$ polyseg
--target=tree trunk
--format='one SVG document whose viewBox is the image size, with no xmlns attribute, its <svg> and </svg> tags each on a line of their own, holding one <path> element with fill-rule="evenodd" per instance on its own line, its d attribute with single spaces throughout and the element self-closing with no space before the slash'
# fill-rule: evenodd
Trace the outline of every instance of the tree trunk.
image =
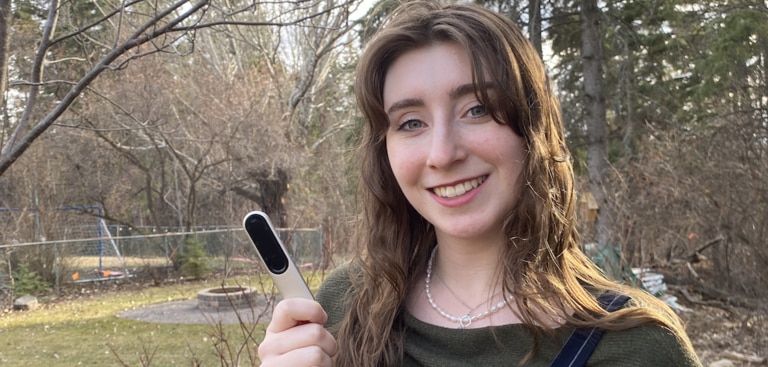
<svg viewBox="0 0 768 367">
<path fill-rule="evenodd" d="M 531 0 L 529 3 L 529 14 L 528 27 L 529 37 L 533 45 L 540 57 L 543 55 L 542 40 L 542 23 L 541 14 L 542 0 Z"/>
<path fill-rule="evenodd" d="M 6 84 L 8 77 L 8 63 L 9 57 L 8 52 L 12 17 L 11 6 L 11 0 L 0 0 L 0 104 L 0 119 L 2 119 L 0 134 L 0 146 L 3 146 L 5 139 L 5 133 L 9 127 L 9 122 L 6 106 L 5 94 L 7 86 Z"/>
<path fill-rule="evenodd" d="M 284 203 L 284 196 L 288 190 L 290 178 L 288 172 L 282 168 L 277 168 L 273 171 L 263 170 L 259 171 L 259 177 L 255 179 L 259 183 L 260 189 L 260 205 L 263 211 L 268 214 L 276 227 L 286 227 L 287 222 L 286 211 Z"/>
<path fill-rule="evenodd" d="M 609 165 L 607 154 L 607 129 L 605 96 L 603 89 L 602 66 L 602 40 L 599 26 L 601 13 L 597 5 L 597 0 L 581 0 L 581 31 L 584 93 L 588 142 L 587 160 L 589 179 L 589 188 L 599 206 L 597 220 L 595 224 L 595 242 L 610 245 L 611 237 L 612 203 L 607 199 L 610 192 L 608 179 Z"/>
</svg>

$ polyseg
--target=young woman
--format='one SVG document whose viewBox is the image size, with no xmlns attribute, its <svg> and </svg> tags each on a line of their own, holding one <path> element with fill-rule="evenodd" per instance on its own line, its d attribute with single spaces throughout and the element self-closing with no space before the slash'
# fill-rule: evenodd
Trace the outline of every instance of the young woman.
<svg viewBox="0 0 768 367">
<path fill-rule="evenodd" d="M 361 200 L 365 208 L 360 225 L 360 255 L 328 276 L 317 295 L 319 303 L 291 298 L 278 304 L 258 354 L 265 366 L 550 366 L 574 330 L 597 327 L 605 333 L 587 363 L 592 366 L 700 366 L 679 319 L 666 305 L 644 292 L 608 281 L 581 250 L 575 224 L 572 163 L 565 144 L 558 103 L 548 83 L 542 61 L 518 28 L 504 17 L 476 5 L 439 5 L 431 1 L 403 4 L 368 45 L 357 68 L 356 97 L 368 125 L 362 144 Z M 605 311 L 596 298 L 607 291 L 631 297 L 629 303 L 614 312 Z"/>
</svg>

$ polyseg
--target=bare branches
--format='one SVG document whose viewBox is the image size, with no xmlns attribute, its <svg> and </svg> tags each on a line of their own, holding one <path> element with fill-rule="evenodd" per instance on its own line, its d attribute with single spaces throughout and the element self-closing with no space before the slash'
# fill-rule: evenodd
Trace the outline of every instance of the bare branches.
<svg viewBox="0 0 768 367">
<path fill-rule="evenodd" d="M 20 134 L 24 132 L 29 123 L 30 113 L 37 100 L 38 91 L 38 87 L 42 80 L 43 69 L 45 56 L 50 44 L 51 35 L 53 34 L 56 22 L 59 5 L 59 0 L 50 1 L 49 7 L 48 18 L 44 24 L 41 38 L 31 71 L 31 82 L 27 106 L 15 130 L 11 135 L 5 145 L 0 151 L 0 176 L 6 170 L 2 167 L 6 157 L 14 146 Z M 13 155 L 11 155 L 14 161 Z"/>
<path fill-rule="evenodd" d="M 131 0 L 118 7 L 105 12 L 103 16 L 77 29 L 52 40 L 60 6 L 59 1 L 52 1 L 49 7 L 49 13 L 37 51 L 29 82 L 25 83 L 29 87 L 24 111 L 13 133 L 4 146 L 0 155 L 0 176 L 27 150 L 29 146 L 55 122 L 104 70 L 119 70 L 127 67 L 131 61 L 157 53 L 170 51 L 179 55 L 186 55 L 194 50 L 195 31 L 222 26 L 276 27 L 299 26 L 313 19 L 324 16 L 352 4 L 351 0 L 311 12 L 286 21 L 255 21 L 235 19 L 233 15 L 244 14 L 258 3 L 249 3 L 244 7 L 232 9 L 219 4 L 213 5 L 211 0 L 199 0 L 193 3 L 185 0 L 178 0 L 163 8 L 156 7 L 151 15 L 123 39 L 120 34 L 128 28 L 127 18 L 132 7 L 147 4 L 139 0 Z M 80 37 L 88 37 L 88 33 L 115 18 L 115 33 L 113 48 L 107 52 L 84 73 L 72 86 L 48 114 L 30 128 L 30 119 L 38 104 L 37 99 L 40 93 L 40 87 L 51 82 L 43 80 L 45 60 L 53 46 L 63 44 L 68 40 Z M 275 2 L 275 4 L 291 4 L 298 10 L 312 9 L 319 3 L 291 2 Z M 221 18 L 208 20 L 210 11 L 214 9 Z M 75 58 L 62 58 L 55 62 L 73 61 Z M 184 51 L 178 47 L 185 43 L 189 46 Z M 150 49 L 141 50 L 146 43 L 151 45 Z M 306 81 L 312 82 L 311 75 Z M 299 90 L 307 90 L 304 85 Z"/>
<path fill-rule="evenodd" d="M 59 37 L 51 41 L 50 44 L 52 46 L 69 39 L 84 34 L 88 31 L 106 22 L 116 15 L 121 17 L 118 19 L 122 19 L 122 15 L 127 8 L 133 5 L 143 2 L 145 0 L 133 0 L 129 2 L 124 4 L 120 8 L 116 8 L 107 13 L 101 18 L 87 25 L 76 30 Z M 118 24 L 122 24 L 122 22 L 118 22 Z M 121 29 L 118 27 L 118 31 Z M 117 44 L 113 45 L 116 46 Z"/>
</svg>

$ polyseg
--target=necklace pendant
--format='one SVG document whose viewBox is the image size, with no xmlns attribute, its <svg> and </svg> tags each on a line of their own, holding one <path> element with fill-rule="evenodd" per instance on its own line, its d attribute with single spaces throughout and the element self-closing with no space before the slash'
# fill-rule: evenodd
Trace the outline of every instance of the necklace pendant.
<svg viewBox="0 0 768 367">
<path fill-rule="evenodd" d="M 469 327 L 471 325 L 472 321 L 472 317 L 468 314 L 464 316 L 463 316 L 458 320 L 460 325 L 460 329 L 464 329 Z"/>
</svg>

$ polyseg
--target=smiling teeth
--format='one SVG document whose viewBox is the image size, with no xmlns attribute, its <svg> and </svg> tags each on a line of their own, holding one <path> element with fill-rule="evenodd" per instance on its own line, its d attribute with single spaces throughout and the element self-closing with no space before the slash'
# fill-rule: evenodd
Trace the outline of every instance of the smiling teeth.
<svg viewBox="0 0 768 367">
<path fill-rule="evenodd" d="M 447 198 L 451 198 L 455 197 L 460 196 L 473 189 L 477 187 L 485 181 L 485 176 L 480 178 L 474 179 L 452 186 L 437 187 L 433 189 L 434 193 L 440 197 Z"/>
</svg>

